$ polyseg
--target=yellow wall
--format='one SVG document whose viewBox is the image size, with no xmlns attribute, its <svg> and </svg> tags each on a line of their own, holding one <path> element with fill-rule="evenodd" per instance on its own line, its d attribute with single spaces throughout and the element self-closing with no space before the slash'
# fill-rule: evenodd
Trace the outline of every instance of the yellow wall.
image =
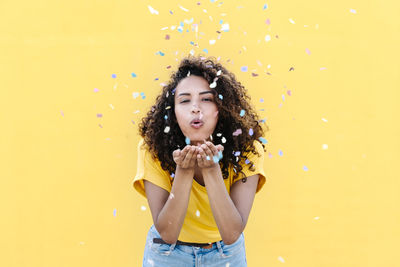
<svg viewBox="0 0 400 267">
<path fill-rule="evenodd" d="M 399 159 L 399 56 L 400 4 L 396 1 L 223 1 L 160 1 L 49 1 L 4 1 L 0 2 L 0 106 L 1 148 L 0 173 L 1 180 L 0 267 L 141 266 L 145 238 L 152 221 L 146 200 L 135 192 L 131 184 L 136 171 L 137 126 L 180 59 L 191 51 L 217 57 L 246 86 L 261 117 L 266 119 L 269 127 L 265 167 L 268 177 L 267 184 L 257 196 L 245 232 L 248 266 L 326 267 L 353 266 L 367 267 L 378 266 L 392 267 L 400 266 L 398 255 L 400 234 Z M 229 24 L 229 32 L 221 31 L 220 19 Z M 184 22 L 182 33 L 170 26 L 178 26 Z M 151 15 L 148 5 L 160 13 Z M 241 66 L 248 66 L 248 72 L 241 72 Z M 208 40 L 217 40 L 212 46 Z"/>
</svg>

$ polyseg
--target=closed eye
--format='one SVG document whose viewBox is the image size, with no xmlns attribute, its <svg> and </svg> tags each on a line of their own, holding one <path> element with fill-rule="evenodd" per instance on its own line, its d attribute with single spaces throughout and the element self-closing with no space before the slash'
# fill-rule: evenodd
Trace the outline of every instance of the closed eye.
<svg viewBox="0 0 400 267">
<path fill-rule="evenodd" d="M 214 101 L 210 98 L 206 98 L 204 99 L 201 100 L 212 101 Z M 189 100 L 184 100 L 179 103 L 189 102 Z"/>
</svg>

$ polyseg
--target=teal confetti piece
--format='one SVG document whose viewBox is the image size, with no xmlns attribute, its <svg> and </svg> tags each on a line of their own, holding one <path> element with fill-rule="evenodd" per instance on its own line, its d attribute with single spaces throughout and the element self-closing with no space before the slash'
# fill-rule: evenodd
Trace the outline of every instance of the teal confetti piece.
<svg viewBox="0 0 400 267">
<path fill-rule="evenodd" d="M 218 159 L 222 159 L 223 157 L 223 155 L 222 151 L 218 151 Z"/>
<path fill-rule="evenodd" d="M 136 74 L 132 72 L 131 75 L 133 78 L 138 76 Z"/>
<path fill-rule="evenodd" d="M 242 72 L 247 72 L 248 68 L 247 66 L 242 66 L 241 69 Z"/>
<path fill-rule="evenodd" d="M 263 10 L 267 9 L 268 5 L 267 7 L 267 4 L 264 4 L 263 9 Z"/>
<path fill-rule="evenodd" d="M 219 97 L 222 101 L 223 100 L 223 96 L 220 94 L 219 93 Z"/>
<path fill-rule="evenodd" d="M 208 54 L 208 50 L 207 49 L 203 49 L 204 52 Z"/>
<path fill-rule="evenodd" d="M 167 120 L 168 118 L 167 114 L 166 116 L 165 114 L 164 119 Z"/>
<path fill-rule="evenodd" d="M 245 114 L 245 110 L 241 110 L 240 112 L 240 116 L 243 117 Z"/>
<path fill-rule="evenodd" d="M 268 143 L 266 139 L 262 137 L 259 137 L 259 140 L 264 144 Z"/>
<path fill-rule="evenodd" d="M 215 155 L 213 157 L 214 164 L 215 163 L 219 162 L 219 157 Z"/>
<path fill-rule="evenodd" d="M 190 138 L 188 137 L 186 137 L 185 141 L 188 146 L 190 143 Z"/>
</svg>

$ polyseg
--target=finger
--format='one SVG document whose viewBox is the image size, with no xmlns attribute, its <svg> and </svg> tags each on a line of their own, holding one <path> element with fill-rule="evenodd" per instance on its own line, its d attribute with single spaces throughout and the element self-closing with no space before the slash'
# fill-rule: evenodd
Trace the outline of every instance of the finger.
<svg viewBox="0 0 400 267">
<path fill-rule="evenodd" d="M 218 153 L 218 151 L 214 144 L 210 142 L 207 142 L 208 147 L 209 147 L 212 152 L 213 155 L 217 155 Z"/>
</svg>

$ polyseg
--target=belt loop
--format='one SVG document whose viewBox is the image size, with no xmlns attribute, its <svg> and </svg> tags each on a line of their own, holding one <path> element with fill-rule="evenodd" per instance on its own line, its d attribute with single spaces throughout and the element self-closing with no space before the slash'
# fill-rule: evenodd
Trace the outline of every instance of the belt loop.
<svg viewBox="0 0 400 267">
<path fill-rule="evenodd" d="M 221 241 L 217 241 L 214 243 L 216 243 L 219 253 L 220 251 L 221 256 L 224 256 L 223 249 L 222 251 Z"/>
<path fill-rule="evenodd" d="M 170 249 L 170 251 L 171 253 L 174 249 L 176 245 L 176 241 L 175 243 L 171 244 Z"/>
</svg>

